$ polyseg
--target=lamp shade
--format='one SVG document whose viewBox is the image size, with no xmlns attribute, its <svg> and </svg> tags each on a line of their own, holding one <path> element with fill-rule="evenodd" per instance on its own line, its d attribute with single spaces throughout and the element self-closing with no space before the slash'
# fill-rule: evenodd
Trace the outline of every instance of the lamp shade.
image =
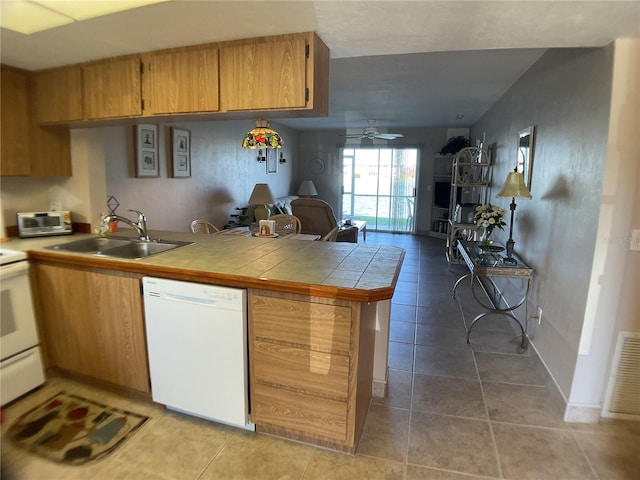
<svg viewBox="0 0 640 480">
<path fill-rule="evenodd" d="M 255 128 L 245 134 L 242 143 L 242 147 L 252 149 L 281 148 L 285 142 L 283 138 L 277 131 L 270 129 L 271 122 L 267 120 L 256 120 L 254 122 Z"/>
<path fill-rule="evenodd" d="M 522 173 L 518 172 L 510 172 L 500 192 L 495 196 L 500 197 L 505 197 L 520 198 L 531 199 L 532 197 L 524 182 L 524 177 Z"/>
<path fill-rule="evenodd" d="M 317 191 L 314 184 L 312 180 L 308 180 L 302 182 L 297 192 L 299 194 L 297 195 L 306 196 L 314 196 L 318 195 Z"/>
<path fill-rule="evenodd" d="M 263 205 L 275 203 L 275 199 L 271 190 L 267 183 L 263 183 L 256 184 L 250 197 L 248 203 L 255 205 Z"/>
</svg>

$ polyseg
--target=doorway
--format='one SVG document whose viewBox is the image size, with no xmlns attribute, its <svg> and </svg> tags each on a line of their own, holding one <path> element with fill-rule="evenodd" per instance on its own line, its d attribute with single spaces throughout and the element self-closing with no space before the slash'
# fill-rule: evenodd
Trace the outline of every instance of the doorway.
<svg viewBox="0 0 640 480">
<path fill-rule="evenodd" d="M 419 152 L 417 148 L 346 148 L 342 149 L 343 174 L 342 217 L 367 221 L 367 229 L 398 233 L 413 233 L 415 228 L 415 202 L 418 156 Z"/>
</svg>

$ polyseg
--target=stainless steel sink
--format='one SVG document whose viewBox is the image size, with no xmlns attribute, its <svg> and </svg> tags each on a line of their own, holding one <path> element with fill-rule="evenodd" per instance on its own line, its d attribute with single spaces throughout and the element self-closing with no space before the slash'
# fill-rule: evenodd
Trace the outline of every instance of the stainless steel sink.
<svg viewBox="0 0 640 480">
<path fill-rule="evenodd" d="M 136 259 L 143 258 L 183 246 L 192 244 L 194 242 L 179 241 L 157 240 L 143 241 L 134 239 L 122 238 L 110 238 L 94 237 L 81 240 L 45 247 L 50 249 L 84 254 L 109 256 L 128 259 Z"/>
<path fill-rule="evenodd" d="M 80 253 L 99 254 L 109 249 L 129 244 L 132 240 L 128 239 L 121 239 L 111 238 L 93 237 L 95 238 L 90 238 L 67 243 L 54 245 L 46 248 L 57 250 L 72 251 L 70 252 Z"/>
</svg>

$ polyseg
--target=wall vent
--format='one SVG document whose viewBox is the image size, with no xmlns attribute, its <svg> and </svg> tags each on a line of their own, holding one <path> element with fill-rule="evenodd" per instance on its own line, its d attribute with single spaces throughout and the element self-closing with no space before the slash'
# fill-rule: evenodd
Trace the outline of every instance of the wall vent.
<svg viewBox="0 0 640 480">
<path fill-rule="evenodd" d="M 603 417 L 624 418 L 640 421 L 640 332 L 619 332 L 617 343 L 602 414 Z"/>
</svg>

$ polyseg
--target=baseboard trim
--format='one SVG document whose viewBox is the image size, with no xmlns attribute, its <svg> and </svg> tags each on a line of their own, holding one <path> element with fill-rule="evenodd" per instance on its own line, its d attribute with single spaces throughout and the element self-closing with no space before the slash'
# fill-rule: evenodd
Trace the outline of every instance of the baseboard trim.
<svg viewBox="0 0 640 480">
<path fill-rule="evenodd" d="M 379 398 L 384 398 L 386 392 L 388 380 L 388 367 L 385 376 L 385 380 L 373 379 L 372 386 L 372 396 Z"/>
<path fill-rule="evenodd" d="M 591 405 L 573 404 L 569 403 L 561 388 L 537 349 L 535 343 L 528 336 L 528 332 L 526 332 L 528 340 L 529 356 L 538 372 L 545 379 L 545 385 L 551 393 L 552 400 L 560 412 L 564 412 L 563 416 L 564 422 L 575 423 L 598 423 L 602 415 L 602 405 Z M 499 288 L 497 290 L 498 298 L 508 306 L 510 305 Z M 515 323 L 508 322 L 515 335 L 519 335 L 522 333 L 515 328 Z M 525 318 L 524 326 L 526 330 L 527 323 Z"/>
<path fill-rule="evenodd" d="M 568 401 L 561 389 L 555 378 L 540 355 L 533 340 L 529 339 L 530 357 L 536 367 L 536 370 L 542 375 L 545 380 L 545 385 L 549 390 L 555 405 L 563 412 L 566 412 Z"/>
<path fill-rule="evenodd" d="M 551 393 L 554 402 L 560 409 L 564 413 L 563 420 L 569 423 L 598 423 L 602 415 L 602 405 L 572 404 L 568 401 L 554 377 L 549 370 L 545 362 L 540 356 L 538 351 L 534 343 L 530 341 L 529 345 L 531 349 L 530 356 L 538 371 L 545 379 L 545 384 Z"/>
<path fill-rule="evenodd" d="M 598 423 L 601 416 L 602 407 L 599 405 L 590 405 L 568 404 L 565 410 L 564 419 L 565 422 L 576 423 Z"/>
</svg>

